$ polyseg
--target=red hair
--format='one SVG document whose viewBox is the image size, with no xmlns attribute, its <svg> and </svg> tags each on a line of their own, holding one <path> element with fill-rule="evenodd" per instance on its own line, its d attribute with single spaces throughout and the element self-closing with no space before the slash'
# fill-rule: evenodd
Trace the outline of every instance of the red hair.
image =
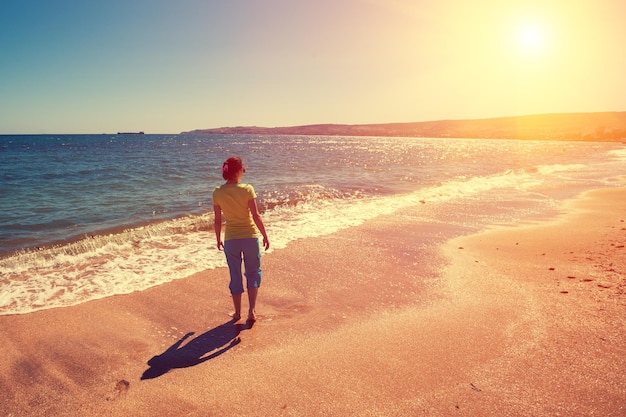
<svg viewBox="0 0 626 417">
<path fill-rule="evenodd" d="M 222 170 L 222 175 L 225 180 L 234 180 L 238 172 L 243 169 L 245 173 L 245 170 L 242 159 L 234 156 L 229 158 L 223 163 Z"/>
</svg>

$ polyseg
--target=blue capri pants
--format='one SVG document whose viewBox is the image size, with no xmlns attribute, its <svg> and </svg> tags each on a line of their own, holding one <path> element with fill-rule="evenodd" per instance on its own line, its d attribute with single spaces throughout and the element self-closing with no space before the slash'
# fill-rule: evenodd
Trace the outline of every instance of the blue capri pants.
<svg viewBox="0 0 626 417">
<path fill-rule="evenodd" d="M 247 238 L 243 239 L 233 239 L 224 241 L 224 250 L 230 274 L 230 281 L 229 288 L 232 295 L 238 295 L 244 293 L 242 271 L 242 261 L 243 261 L 247 283 L 247 287 L 259 288 L 261 281 L 261 273 L 260 262 L 261 254 L 259 240 L 256 238 Z"/>
</svg>

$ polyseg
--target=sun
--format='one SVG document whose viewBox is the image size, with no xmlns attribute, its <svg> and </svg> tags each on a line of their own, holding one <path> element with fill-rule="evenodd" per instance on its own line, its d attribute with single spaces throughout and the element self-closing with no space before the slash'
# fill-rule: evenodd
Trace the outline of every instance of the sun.
<svg viewBox="0 0 626 417">
<path fill-rule="evenodd" d="M 526 23 L 519 26 L 516 31 L 515 38 L 518 50 L 525 54 L 539 54 L 544 52 L 547 48 L 548 40 L 547 32 L 545 28 L 538 24 L 530 23 Z"/>
<path fill-rule="evenodd" d="M 528 26 L 520 29 L 518 35 L 518 40 L 521 47 L 525 49 L 536 49 L 542 46 L 544 39 L 544 35 L 540 28 L 533 26 Z"/>
</svg>

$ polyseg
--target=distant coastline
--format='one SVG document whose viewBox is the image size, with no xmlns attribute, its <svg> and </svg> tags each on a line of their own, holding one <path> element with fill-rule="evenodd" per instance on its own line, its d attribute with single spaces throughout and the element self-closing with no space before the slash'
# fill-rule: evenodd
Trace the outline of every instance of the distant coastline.
<svg viewBox="0 0 626 417">
<path fill-rule="evenodd" d="M 299 135 L 352 136 L 386 136 L 409 137 L 507 139 L 546 140 L 626 142 L 626 112 L 595 112 L 593 113 L 569 113 L 533 115 L 480 119 L 452 120 L 400 123 L 368 124 L 349 125 L 345 124 L 321 124 L 285 127 L 268 127 L 246 126 L 201 129 L 180 133 L 185 134 L 254 134 Z"/>
<path fill-rule="evenodd" d="M 137 132 L 118 132 L 117 135 L 143 135 L 145 134 L 144 131 L 141 131 Z"/>
</svg>

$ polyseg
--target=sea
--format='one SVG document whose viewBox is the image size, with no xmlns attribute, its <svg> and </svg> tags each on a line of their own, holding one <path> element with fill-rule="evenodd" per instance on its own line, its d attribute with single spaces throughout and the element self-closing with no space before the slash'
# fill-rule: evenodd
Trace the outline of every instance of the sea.
<svg viewBox="0 0 626 417">
<path fill-rule="evenodd" d="M 216 249 L 213 225 L 212 190 L 223 182 L 220 166 L 231 155 L 242 156 L 247 168 L 243 181 L 253 185 L 272 245 L 270 252 L 280 250 L 296 239 L 313 238 L 356 226 L 381 215 L 390 215 L 418 207 L 414 221 L 426 225 L 432 239 L 423 239 L 421 245 L 435 245 L 458 235 L 475 232 L 491 224 L 523 222 L 533 218 L 556 215 L 560 202 L 589 189 L 619 186 L 617 177 L 625 173 L 626 147 L 623 143 L 382 137 L 187 134 L 101 135 L 0 135 L 0 315 L 21 314 L 79 304 L 104 297 L 140 291 L 205 270 L 225 266 L 224 254 Z"/>
</svg>

